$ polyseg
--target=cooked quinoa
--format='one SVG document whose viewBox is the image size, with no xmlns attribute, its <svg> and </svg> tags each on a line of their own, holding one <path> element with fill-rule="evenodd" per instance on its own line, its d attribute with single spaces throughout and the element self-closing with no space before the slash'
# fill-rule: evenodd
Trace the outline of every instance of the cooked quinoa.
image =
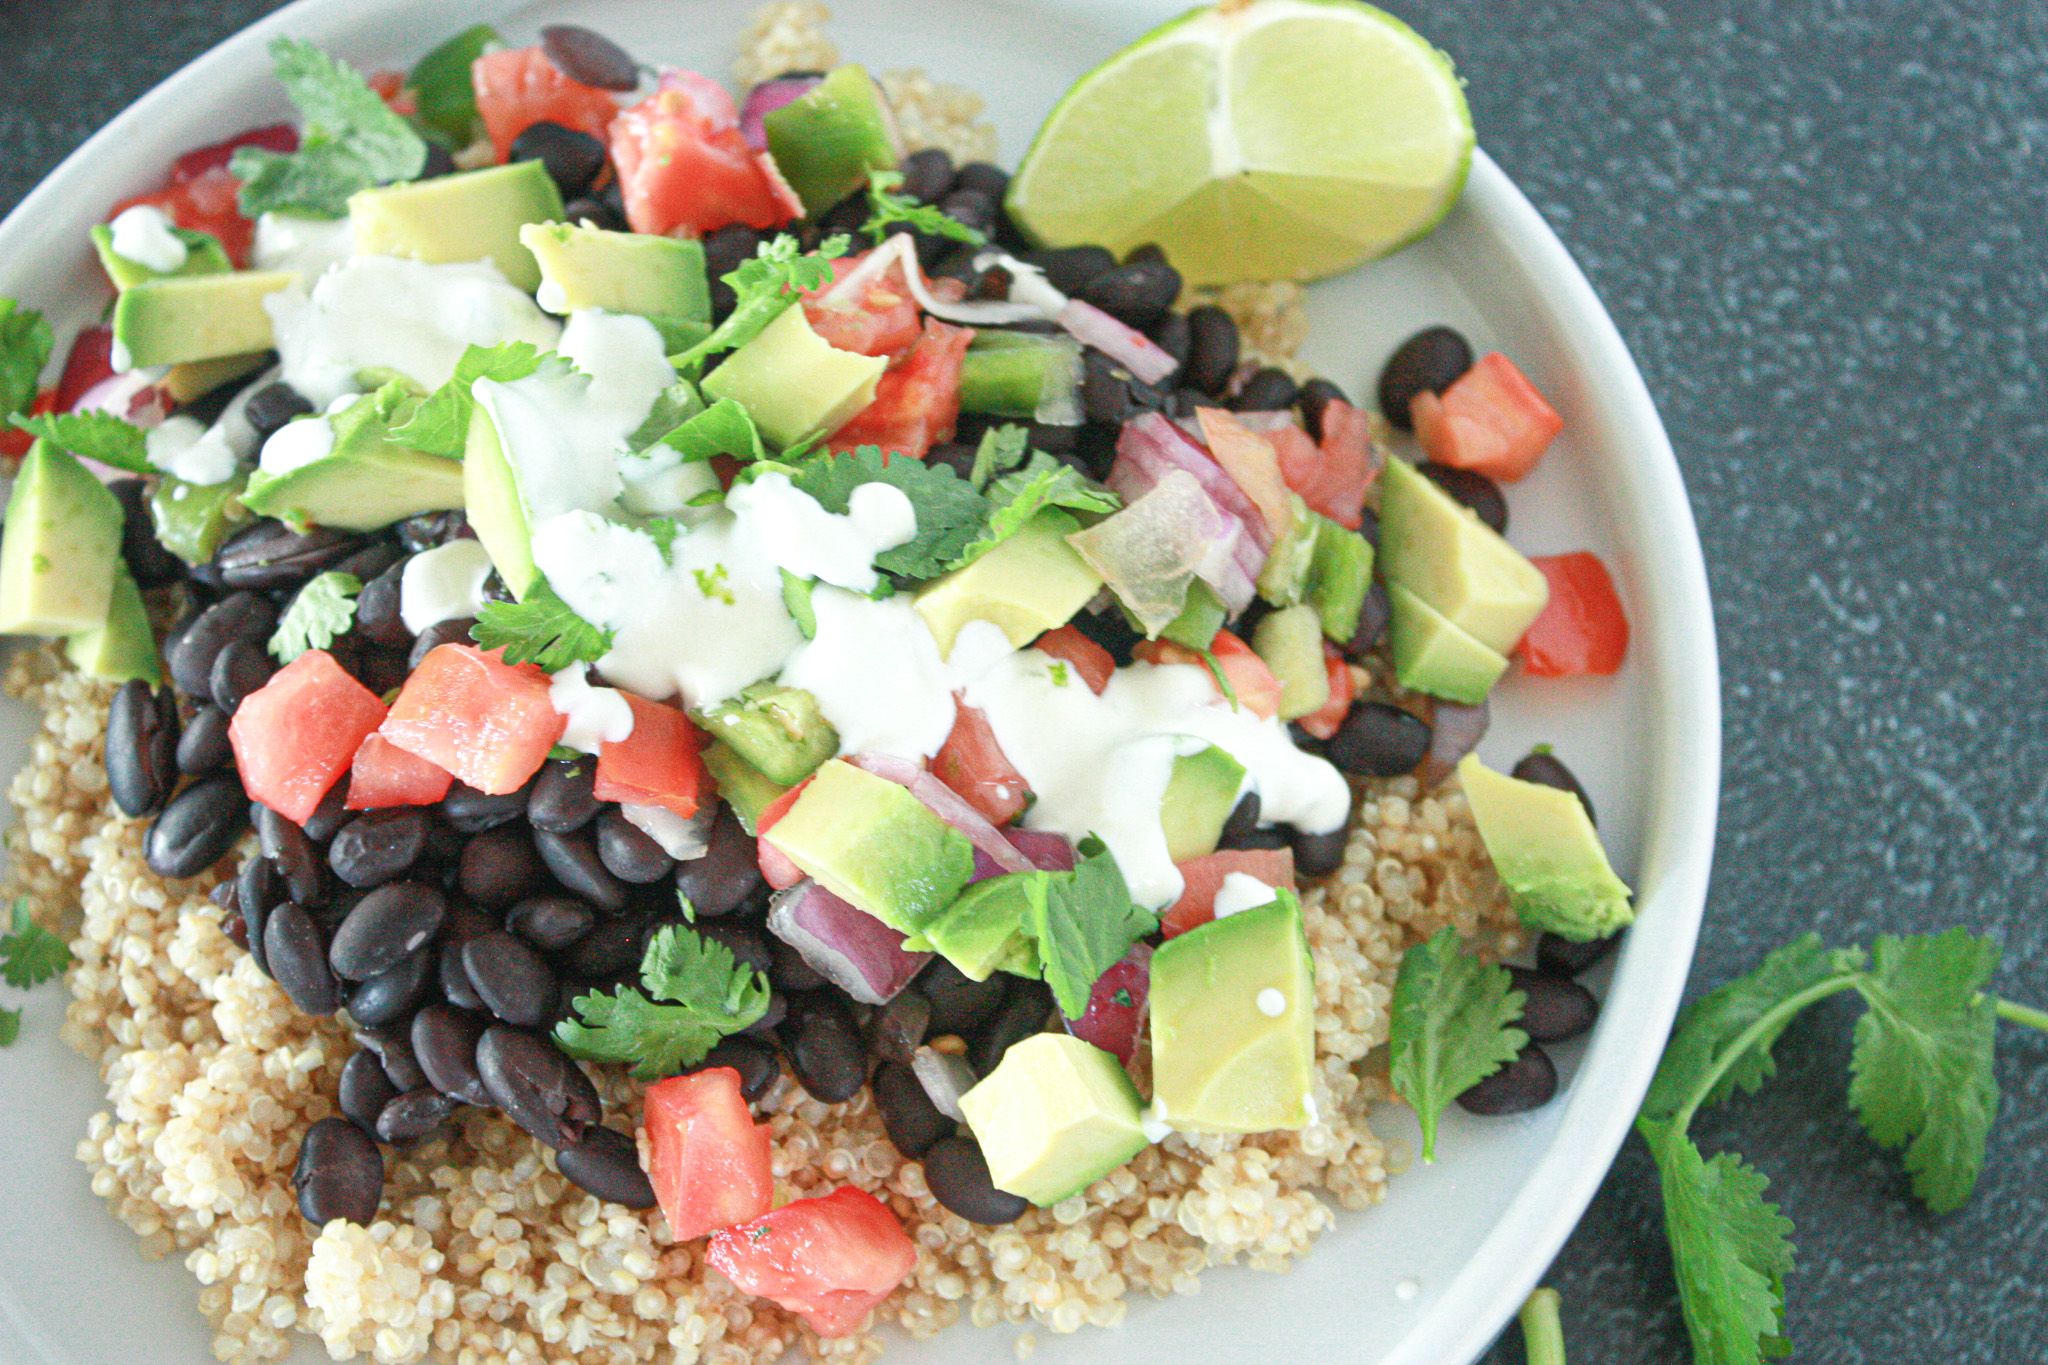
<svg viewBox="0 0 2048 1365">
<path fill-rule="evenodd" d="M 811 1101 L 787 1074 L 755 1109 L 770 1129 L 779 1200 L 854 1184 L 885 1200 L 921 1249 L 913 1274 L 857 1335 L 823 1341 L 785 1310 L 742 1293 L 703 1263 L 703 1246 L 671 1244 L 662 1215 L 604 1203 L 561 1177 L 551 1154 L 498 1113 L 466 1108 L 440 1135 L 393 1157 L 379 1221 L 366 1228 L 335 1220 L 315 1232 L 300 1215 L 289 1181 L 302 1132 L 333 1112 L 340 1068 L 356 1045 L 341 1019 L 304 1017 L 222 930 L 222 912 L 206 896 L 220 874 L 169 883 L 149 873 L 140 851 L 146 822 L 124 818 L 109 803 L 101 750 L 111 686 L 85 680 L 40 646 L 14 652 L 3 683 L 43 713 L 29 764 L 16 776 L 6 895 L 26 895 L 38 920 L 72 939 L 66 1040 L 98 1063 L 109 1099 L 77 1146 L 94 1186 L 154 1258 L 178 1253 L 192 1272 L 222 1362 L 279 1360 L 297 1331 L 318 1336 L 334 1357 L 398 1361 L 764 1364 L 799 1346 L 816 1360 L 869 1361 L 882 1355 L 887 1322 L 922 1338 L 956 1322 L 1034 1324 L 1059 1332 L 1120 1323 L 1130 1293 L 1191 1294 L 1211 1265 L 1284 1270 L 1337 1215 L 1377 1203 L 1402 1155 L 1371 1131 L 1369 1110 L 1391 1098 L 1383 1066 L 1368 1056 L 1388 1038 L 1388 1006 L 1401 952 L 1449 924 L 1490 953 L 1515 953 L 1521 935 L 1458 790 L 1419 791 L 1413 779 L 1360 783 L 1344 865 L 1302 897 L 1317 972 L 1315 1122 L 1301 1131 L 1238 1136 L 1172 1135 L 1074 1197 L 998 1228 L 976 1227 L 936 1204 L 919 1162 L 898 1156 L 865 1091 L 841 1106 Z M 996 149 L 978 97 L 912 71 L 881 77 L 910 146 L 943 146 L 959 161 L 991 157 Z M 742 82 L 837 61 L 821 4 L 784 0 L 760 10 L 733 71 Z M 1303 329 L 1297 286 L 1252 284 L 1222 290 L 1219 300 L 1243 326 L 1247 357 L 1290 366 Z M 613 1127 L 637 1132 L 640 1087 L 615 1070 L 594 1074 Z"/>
</svg>

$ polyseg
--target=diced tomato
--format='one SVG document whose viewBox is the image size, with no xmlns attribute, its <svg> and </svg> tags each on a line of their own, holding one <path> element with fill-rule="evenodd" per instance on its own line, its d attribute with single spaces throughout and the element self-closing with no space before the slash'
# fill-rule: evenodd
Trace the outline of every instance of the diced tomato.
<svg viewBox="0 0 2048 1365">
<path fill-rule="evenodd" d="M 249 130 L 232 138 L 186 152 L 173 163 L 170 179 L 173 184 L 197 178 L 214 169 L 227 169 L 235 151 L 244 146 L 253 146 L 289 155 L 298 149 L 299 141 L 296 129 L 288 124 L 273 124 Z"/>
<path fill-rule="evenodd" d="M 609 92 L 571 80 L 550 61 L 540 46 L 488 52 L 474 61 L 470 71 L 478 112 L 500 163 L 509 161 L 513 141 L 531 125 L 546 120 L 603 141 L 620 108 Z"/>
<path fill-rule="evenodd" d="M 842 1337 L 856 1330 L 867 1314 L 900 1284 L 917 1262 L 917 1248 L 889 1208 L 867 1192 L 848 1185 L 826 1196 L 796 1200 L 751 1222 L 714 1233 L 705 1259 L 738 1287 L 794 1311 L 823 1338 Z"/>
<path fill-rule="evenodd" d="M 406 73 L 393 70 L 381 70 L 369 74 L 365 79 L 366 83 L 384 102 L 391 111 L 403 117 L 410 117 L 418 112 L 417 96 L 406 85 Z"/>
<path fill-rule="evenodd" d="M 762 229 L 778 226 L 794 216 L 770 176 L 738 130 L 737 124 L 714 117 L 686 89 L 670 86 L 618 114 L 610 126 L 610 152 L 618 174 L 629 224 L 635 232 L 694 237 L 735 222 Z"/>
<path fill-rule="evenodd" d="M 1071 623 L 1046 632 L 1034 642 L 1034 647 L 1047 654 L 1070 665 L 1096 695 L 1101 695 L 1115 671 L 1115 662 L 1110 653 Z"/>
<path fill-rule="evenodd" d="M 36 439 L 32 434 L 10 424 L 5 430 L 0 430 L 0 456 L 17 459 L 25 455 Z M 57 390 L 45 389 L 38 393 L 28 409 L 29 415 L 42 415 L 56 410 Z"/>
<path fill-rule="evenodd" d="M 1630 628 L 1613 582 L 1603 562 L 1591 552 L 1580 551 L 1559 555 L 1533 557 L 1531 562 L 1543 573 L 1549 588 L 1548 601 L 1517 647 L 1528 673 L 1543 677 L 1613 674 L 1620 668 L 1627 650 Z"/>
<path fill-rule="evenodd" d="M 1370 437 L 1370 420 L 1363 411 L 1342 400 L 1332 400 L 1323 411 L 1321 443 L 1313 441 L 1305 430 L 1290 424 L 1266 433 L 1278 452 L 1283 478 L 1309 508 L 1351 530 L 1360 528 L 1365 495 L 1379 474 L 1379 459 Z"/>
<path fill-rule="evenodd" d="M 1283 687 L 1262 659 L 1246 644 L 1228 631 L 1219 630 L 1212 641 L 1210 651 L 1217 669 L 1229 683 L 1239 705 L 1262 717 L 1276 716 Z M 1133 652 L 1138 659 L 1155 664 L 1187 664 L 1208 671 L 1209 665 L 1201 653 L 1166 640 L 1148 640 L 1137 645 Z"/>
<path fill-rule="evenodd" d="M 309 817 L 337 778 L 347 771 L 362 741 L 385 720 L 385 707 L 379 698 L 341 668 L 329 653 L 315 650 L 301 655 L 240 703 L 228 730 L 242 784 L 249 796 L 299 824 Z"/>
<path fill-rule="evenodd" d="M 237 269 L 246 264 L 255 225 L 240 214 L 237 201 L 241 182 L 223 166 L 216 166 L 188 179 L 177 181 L 160 190 L 121 201 L 109 212 L 109 220 L 131 206 L 146 204 L 159 208 L 180 228 L 213 234 Z"/>
<path fill-rule="evenodd" d="M 1144 942 L 1134 943 L 1124 958 L 1107 969 L 1091 989 L 1087 1007 L 1079 1019 L 1062 1019 L 1066 1030 L 1071 1035 L 1117 1057 L 1119 1061 L 1128 1064 L 1134 1055 L 1147 1012 L 1152 947 Z"/>
<path fill-rule="evenodd" d="M 922 460 L 933 444 L 951 439 L 958 417 L 961 360 L 975 331 L 926 318 L 923 333 L 907 357 L 882 375 L 873 401 L 830 437 L 827 444 L 834 453 L 846 453 L 862 445 L 875 445 L 886 453 L 899 453 Z"/>
<path fill-rule="evenodd" d="M 681 711 L 623 692 L 634 717 L 634 729 L 624 741 L 602 743 L 597 761 L 594 792 L 598 800 L 660 806 L 684 818 L 694 816 L 707 793 L 709 778 L 700 756 L 704 741 L 702 734 Z"/>
<path fill-rule="evenodd" d="M 433 649 L 407 679 L 380 732 L 397 747 L 444 768 L 467 785 L 487 794 L 502 795 L 516 791 L 538 770 L 566 728 L 567 718 L 556 712 L 549 697 L 549 676 L 534 664 L 505 665 L 498 652 L 452 642 Z"/>
<path fill-rule="evenodd" d="M 395 746 L 381 735 L 373 732 L 364 737 L 353 758 L 345 809 L 358 810 L 433 804 L 445 797 L 454 780 L 447 770 Z"/>
<path fill-rule="evenodd" d="M 932 761 L 931 770 L 935 776 L 993 824 L 1001 826 L 1014 819 L 1028 804 L 1029 786 L 1002 751 L 985 714 L 956 696 L 956 723 Z"/>
<path fill-rule="evenodd" d="M 1284 847 L 1276 849 L 1221 850 L 1176 864 L 1184 880 L 1184 889 L 1179 899 L 1161 915 L 1161 928 L 1169 939 L 1214 919 L 1214 901 L 1227 875 L 1242 873 L 1275 888 L 1294 886 L 1293 850 Z"/>
<path fill-rule="evenodd" d="M 1501 481 L 1516 481 L 1531 472 L 1563 425 L 1563 419 L 1508 356 L 1490 351 L 1439 396 L 1425 391 L 1411 401 L 1411 414 L 1418 439 L 1428 459 L 1471 470 Z"/>
<path fill-rule="evenodd" d="M 829 284 L 804 295 L 803 304 L 807 320 L 818 335 L 836 348 L 874 357 L 900 355 L 918 342 L 922 329 L 919 307 L 898 271 L 889 271 L 868 286 L 861 297 L 823 305 L 816 300 L 833 287 Z M 846 276 L 868 253 L 858 256 L 833 259 L 834 283 Z"/>
<path fill-rule="evenodd" d="M 810 782 L 806 779 L 769 803 L 756 819 L 758 860 L 764 879 L 775 889 L 784 889 L 802 880 L 804 874 L 782 850 L 769 842 L 766 836 L 774 824 L 785 816 Z"/>
<path fill-rule="evenodd" d="M 55 393 L 54 411 L 71 412 L 89 391 L 116 373 L 111 363 L 112 331 L 110 326 L 99 325 L 80 330 L 67 355 Z"/>
<path fill-rule="evenodd" d="M 1274 444 L 1239 421 L 1235 415 L 1222 408 L 1203 406 L 1195 410 L 1208 451 L 1261 514 L 1272 542 L 1278 542 L 1288 534 L 1295 516 Z"/>
<path fill-rule="evenodd" d="M 754 1122 L 742 1093 L 739 1071 L 728 1066 L 660 1080 L 644 1091 L 645 1126 L 649 1147 L 648 1174 L 674 1241 L 683 1242 L 760 1217 L 772 1206 L 773 1186 L 769 1129 Z"/>
<path fill-rule="evenodd" d="M 1316 738 L 1326 740 L 1335 735 L 1345 719 L 1355 698 L 1355 682 L 1349 660 L 1326 639 L 1323 644 L 1329 699 L 1321 709 L 1298 718 L 1296 723 Z"/>
</svg>

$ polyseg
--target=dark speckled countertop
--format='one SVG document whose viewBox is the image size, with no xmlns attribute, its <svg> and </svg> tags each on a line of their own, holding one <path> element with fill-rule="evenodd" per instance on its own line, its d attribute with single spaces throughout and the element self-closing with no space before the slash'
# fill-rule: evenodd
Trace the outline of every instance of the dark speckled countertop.
<svg viewBox="0 0 2048 1365">
<path fill-rule="evenodd" d="M 1769 948 L 1809 928 L 1840 944 L 1962 923 L 2002 940 L 2001 994 L 2048 1004 L 2048 901 L 2041 892 L 2048 796 L 2048 421 L 2040 366 L 2048 349 L 2048 5 L 2039 0 L 1516 3 L 1402 0 L 1393 7 L 1452 54 L 1466 76 L 1481 141 L 1545 214 L 1590 276 L 1641 365 L 1686 472 L 1712 578 L 1723 661 L 1726 751 L 1719 848 L 1692 993 L 1748 968 Z M 1705 1147 L 1735 1146 L 1765 1171 L 1799 1233 L 1787 1326 L 1799 1360 L 1831 1365 L 1918 1361 L 2022 1365 L 2048 1360 L 2048 1040 L 2006 1025 L 2000 1036 L 2001 1113 L 1977 1195 L 1961 1213 L 1935 1219 L 1911 1203 L 1896 1160 L 1867 1140 L 1843 1104 L 1851 1008 L 1838 1001 L 1797 1022 L 1780 1047 L 1782 1078 L 1759 1096 L 1706 1115 L 1694 1127 Z M 279 6 L 269 0 L 6 0 L 0 7 L 0 206 L 10 206 L 70 149 L 136 95 L 226 34 Z M 1632 1138 L 1547 1281 L 1562 1291 L 1570 1358 L 1591 1365 L 1674 1362 L 1687 1358 L 1648 1156 Z M 1487 1360 L 1520 1360 L 1511 1342 Z"/>
</svg>

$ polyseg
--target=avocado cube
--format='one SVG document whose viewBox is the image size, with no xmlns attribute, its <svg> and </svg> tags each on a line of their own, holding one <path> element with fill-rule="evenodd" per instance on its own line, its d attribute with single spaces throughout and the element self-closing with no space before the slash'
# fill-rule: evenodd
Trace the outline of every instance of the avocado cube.
<svg viewBox="0 0 2048 1365">
<path fill-rule="evenodd" d="M 1390 580 L 1388 589 L 1392 612 L 1390 626 L 1391 648 L 1398 679 L 1405 687 L 1459 703 L 1477 705 L 1507 668 L 1507 657 L 1477 641 L 1404 586 Z"/>
<path fill-rule="evenodd" d="M 39 439 L 22 459 L 0 534 L 0 634 L 71 635 L 101 627 L 107 622 L 120 558 L 124 516 L 119 502 L 75 457 Z"/>
<path fill-rule="evenodd" d="M 491 260 L 513 286 L 531 293 L 543 278 L 533 254 L 521 241 L 521 228 L 527 224 L 559 220 L 564 213 L 560 193 L 542 161 L 531 160 L 363 190 L 350 197 L 349 212 L 358 254 L 398 256 L 432 264 Z"/>
<path fill-rule="evenodd" d="M 1314 1071 L 1314 974 L 1297 899 L 1285 892 L 1270 903 L 1214 920 L 1164 942 L 1152 958 L 1150 997 L 1154 1105 L 1164 1121 L 1186 1131 L 1243 1133 L 1302 1128 L 1309 1122 L 1309 1101 Z"/>
<path fill-rule="evenodd" d="M 331 417 L 335 440 L 329 454 L 281 475 L 253 474 L 241 500 L 250 511 L 300 524 L 311 523 L 367 532 L 427 511 L 464 507 L 464 470 L 459 462 L 403 446 L 388 439 L 392 429 L 408 420 L 417 406 L 416 396 L 402 383 L 389 383 Z"/>
<path fill-rule="evenodd" d="M 1161 820 L 1171 861 L 1177 863 L 1214 852 L 1225 826 L 1241 795 L 1247 769 L 1227 752 L 1211 743 L 1193 753 L 1177 755 L 1161 804 Z"/>
<path fill-rule="evenodd" d="M 839 750 L 839 733 L 821 713 L 815 696 L 805 690 L 762 681 L 726 700 L 693 713 L 703 731 L 722 741 L 751 766 L 785 789 L 805 779 Z"/>
<path fill-rule="evenodd" d="M 218 239 L 210 233 L 174 227 L 170 230 L 187 248 L 187 258 L 177 270 L 163 273 L 114 252 L 112 228 L 102 223 L 90 227 L 89 236 L 103 268 L 118 291 L 149 279 L 224 273 L 233 268 Z"/>
<path fill-rule="evenodd" d="M 70 661 L 87 676 L 117 682 L 140 680 L 157 687 L 163 680 L 160 653 L 140 590 L 124 566 L 117 567 L 107 618 L 101 625 L 65 638 L 65 652 Z"/>
<path fill-rule="evenodd" d="M 1065 624 L 1101 590 L 1103 579 L 1066 540 L 1079 526 L 1075 518 L 1058 508 L 1041 511 L 1014 534 L 972 562 L 929 583 L 917 592 L 913 605 L 932 632 L 942 655 L 949 655 L 960 630 L 969 620 L 987 620 L 1001 627 L 1013 648 L 1023 648 L 1043 632 Z"/>
<path fill-rule="evenodd" d="M 1580 941 L 1609 936 L 1630 924 L 1635 915 L 1627 886 L 1614 873 L 1583 803 L 1572 793 L 1502 774 L 1487 767 L 1476 755 L 1468 754 L 1457 764 L 1457 772 L 1480 833 L 1519 917 L 1526 925 Z"/>
<path fill-rule="evenodd" d="M 1509 652 L 1545 604 L 1549 589 L 1541 572 L 1471 511 L 1405 461 L 1390 458 L 1384 474 L 1381 505 L 1381 568 L 1390 585 L 1400 584 L 1467 635 L 1498 655 Z"/>
<path fill-rule="evenodd" d="M 814 331 L 800 306 L 789 306 L 753 338 L 735 350 L 701 382 L 708 399 L 730 398 L 747 410 L 764 439 L 780 449 L 837 429 L 873 401 L 879 379 L 887 367 L 887 357 L 867 357 L 832 346 Z"/>
<path fill-rule="evenodd" d="M 702 751 L 702 759 L 719 792 L 731 805 L 744 830 L 750 835 L 756 835 L 759 816 L 771 803 L 785 794 L 789 788 L 775 783 L 738 756 L 732 749 L 714 737 Z"/>
<path fill-rule="evenodd" d="M 819 769 L 788 811 L 764 836 L 801 870 L 831 892 L 906 935 L 920 931 L 957 898 L 973 873 L 973 851 L 968 839 L 945 824 L 904 787 L 835 758 Z"/>
<path fill-rule="evenodd" d="M 111 317 L 117 355 L 124 349 L 129 367 L 138 368 L 214 359 L 268 350 L 273 342 L 272 322 L 262 300 L 292 284 L 298 276 L 289 271 L 239 271 L 222 274 L 166 276 L 140 282 L 120 292 Z"/>
<path fill-rule="evenodd" d="M 1039 1033 L 1013 1044 L 993 1071 L 960 1098 L 961 1109 L 981 1148 L 994 1186 L 1044 1207 L 1061 1202 L 1127 1162 L 1146 1146 L 1137 1091 L 1113 1055 L 1065 1033 Z"/>
<path fill-rule="evenodd" d="M 893 170 L 901 159 L 890 117 L 873 80 L 860 65 L 849 63 L 834 68 L 820 83 L 794 101 L 763 116 L 763 129 L 776 167 L 803 204 L 806 216 L 814 218 L 862 185 L 873 170 Z"/>
<path fill-rule="evenodd" d="M 1277 715 L 1282 721 L 1291 721 L 1314 713 L 1329 703 L 1329 676 L 1324 661 L 1321 617 L 1313 606 L 1302 603 L 1276 610 L 1260 620 L 1254 631 L 1252 647 L 1282 686 Z"/>
<path fill-rule="evenodd" d="M 907 946 L 938 952 L 970 979 L 985 982 L 996 970 L 1009 970 L 1022 940 L 1023 915 L 1030 901 L 1023 887 L 1030 874 L 990 877 L 968 887 Z"/>
<path fill-rule="evenodd" d="M 602 229 L 576 223 L 529 223 L 520 228 L 517 239 L 533 254 L 541 274 L 540 305 L 557 314 L 588 308 L 710 325 L 710 301 L 704 250 L 700 241 Z"/>
</svg>

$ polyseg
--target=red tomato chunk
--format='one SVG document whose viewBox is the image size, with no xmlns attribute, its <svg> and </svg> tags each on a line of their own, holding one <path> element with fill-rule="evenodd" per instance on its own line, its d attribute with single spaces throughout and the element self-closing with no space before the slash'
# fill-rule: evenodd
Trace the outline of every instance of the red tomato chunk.
<svg viewBox="0 0 2048 1365">
<path fill-rule="evenodd" d="M 1228 682 L 1238 705 L 1264 718 L 1276 716 L 1283 687 L 1262 659 L 1244 642 L 1228 631 L 1219 630 L 1212 641 L 1209 652 L 1217 672 Z M 1133 652 L 1136 659 L 1156 665 L 1181 664 L 1209 670 L 1209 665 L 1201 653 L 1166 640 L 1147 640 L 1137 645 Z"/>
<path fill-rule="evenodd" d="M 512 142 L 531 125 L 545 120 L 604 141 L 612 120 L 620 110 L 609 92 L 573 81 L 559 71 L 538 46 L 487 53 L 472 64 L 471 77 L 479 114 L 500 163 L 509 161 Z"/>
<path fill-rule="evenodd" d="M 345 808 L 355 810 L 432 804 L 444 798 L 455 780 L 449 772 L 392 744 L 377 732 L 365 736 L 353 759 Z"/>
<path fill-rule="evenodd" d="M 931 762 L 931 771 L 936 777 L 994 825 L 1005 825 L 1022 812 L 1028 803 L 1029 785 L 1003 752 L 984 713 L 956 698 L 956 722 L 946 741 Z"/>
<path fill-rule="evenodd" d="M 758 861 L 764 878 L 770 886 L 778 890 L 785 889 L 802 880 L 804 875 L 782 850 L 771 843 L 766 837 L 773 826 L 790 810 L 810 782 L 806 779 L 765 806 L 756 821 Z"/>
<path fill-rule="evenodd" d="M 1323 707 L 1298 719 L 1297 723 L 1307 732 L 1318 739 L 1327 740 L 1333 737 L 1341 727 L 1355 699 L 1355 681 L 1348 659 L 1326 640 L 1323 645 L 1326 675 L 1329 691 L 1329 700 Z"/>
<path fill-rule="evenodd" d="M 1426 391 L 1417 394 L 1410 405 L 1415 431 L 1428 459 L 1477 472 L 1500 481 L 1517 481 L 1532 470 L 1563 426 L 1563 419 L 1513 362 L 1501 352 L 1489 352 L 1439 396 Z"/>
<path fill-rule="evenodd" d="M 706 793 L 709 778 L 699 755 L 705 739 L 681 711 L 624 693 L 634 717 L 634 729 L 624 741 L 602 743 L 597 763 L 594 790 L 597 800 L 663 807 L 684 818 L 695 815 Z"/>
<path fill-rule="evenodd" d="M 1214 901 L 1227 875 L 1240 872 L 1275 888 L 1294 886 L 1293 850 L 1282 849 L 1221 850 L 1176 864 L 1184 879 L 1184 889 L 1179 899 L 1161 915 L 1161 928 L 1169 939 L 1214 919 Z"/>
<path fill-rule="evenodd" d="M 822 304 L 816 300 L 833 287 L 829 284 L 805 295 L 802 306 L 814 332 L 834 347 L 868 356 L 895 356 L 907 352 L 919 339 L 922 330 L 920 309 L 898 272 L 890 272 L 867 286 L 861 299 Z M 868 253 L 833 259 L 834 283 L 846 276 Z"/>
<path fill-rule="evenodd" d="M 719 110 L 687 88 L 663 88 L 648 99 L 619 113 L 610 129 L 610 150 L 619 179 L 628 221 L 635 232 L 694 237 L 737 221 L 761 230 L 778 226 L 793 216 L 765 166 L 742 137 L 728 107 Z"/>
<path fill-rule="evenodd" d="M 1034 647 L 1073 668 L 1096 695 L 1101 695 L 1115 672 L 1116 664 L 1110 653 L 1075 626 L 1068 624 L 1044 633 L 1034 643 Z"/>
<path fill-rule="evenodd" d="M 900 453 L 922 461 L 933 444 L 952 439 L 959 414 L 959 385 L 962 356 L 975 331 L 927 318 L 922 333 L 907 359 L 885 372 L 878 383 L 875 399 L 829 439 L 827 446 L 835 453 L 848 453 L 863 445 L 875 445 L 886 454 Z"/>
<path fill-rule="evenodd" d="M 801 1316 L 821 1337 L 834 1338 L 850 1334 L 914 1267 L 918 1251 L 894 1213 L 869 1193 L 849 1185 L 825 1196 L 797 1200 L 747 1224 L 714 1233 L 705 1259 L 741 1289 L 769 1299 Z"/>
<path fill-rule="evenodd" d="M 1603 563 L 1592 552 L 1580 551 L 1560 555 L 1533 557 L 1531 562 L 1542 572 L 1550 588 L 1548 601 L 1517 647 L 1528 673 L 1541 677 L 1613 674 L 1625 658 L 1630 628 L 1613 582 Z"/>
<path fill-rule="evenodd" d="M 539 768 L 566 728 L 566 718 L 556 712 L 550 699 L 548 674 L 532 664 L 506 665 L 497 655 L 452 642 L 432 650 L 407 680 L 380 731 L 395 746 L 444 769 L 469 786 L 487 794 L 508 794 L 519 789 Z"/>
<path fill-rule="evenodd" d="M 254 223 L 240 214 L 238 204 L 241 181 L 219 164 L 191 178 L 178 180 L 160 191 L 139 195 L 116 204 L 107 216 L 109 221 L 128 208 L 142 203 L 160 209 L 178 228 L 209 233 L 216 237 L 233 265 L 240 268 L 246 265 L 254 233 Z"/>
<path fill-rule="evenodd" d="M 248 796 L 299 824 L 309 818 L 335 780 L 348 770 L 360 745 L 385 719 L 385 707 L 378 697 L 353 678 L 325 651 L 309 651 L 279 671 L 263 687 L 243 700 L 228 728 L 237 768 Z"/>
<path fill-rule="evenodd" d="M 675 1242 L 687 1241 L 757 1218 L 768 1211 L 773 1195 L 769 1129 L 754 1123 L 742 1093 L 739 1072 L 723 1066 L 659 1081 L 645 1092 L 645 1126 L 649 1147 L 649 1177 Z"/>
</svg>

